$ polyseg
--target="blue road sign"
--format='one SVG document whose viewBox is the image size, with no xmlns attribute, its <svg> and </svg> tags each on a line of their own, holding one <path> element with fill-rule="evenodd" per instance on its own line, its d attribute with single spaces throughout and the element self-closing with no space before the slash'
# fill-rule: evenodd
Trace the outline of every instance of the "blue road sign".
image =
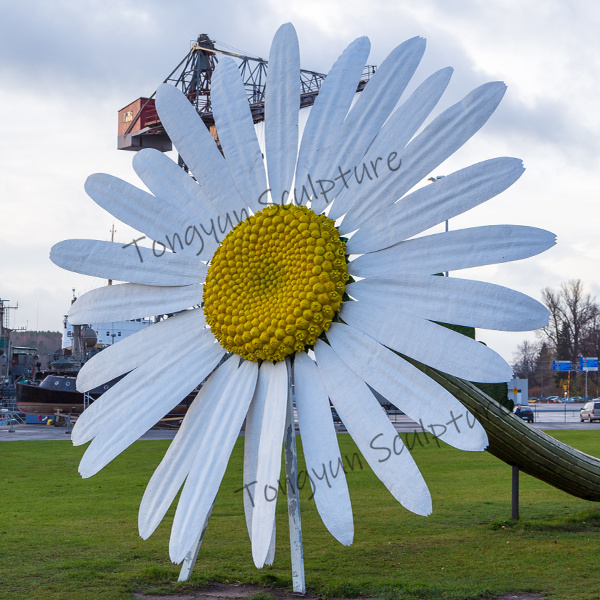
<svg viewBox="0 0 600 600">
<path fill-rule="evenodd" d="M 571 362 L 569 361 L 553 361 L 552 366 L 552 370 L 555 371 L 570 371 L 571 369 Z"/>
<path fill-rule="evenodd" d="M 598 357 L 580 357 L 580 371 L 598 371 Z"/>
</svg>

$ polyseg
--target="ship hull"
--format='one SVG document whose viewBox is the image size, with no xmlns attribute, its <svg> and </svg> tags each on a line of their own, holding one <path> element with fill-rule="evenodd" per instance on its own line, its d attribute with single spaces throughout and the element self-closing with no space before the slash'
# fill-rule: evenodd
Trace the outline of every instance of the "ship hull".
<svg viewBox="0 0 600 600">
<path fill-rule="evenodd" d="M 57 412 L 79 414 L 84 411 L 84 399 L 83 394 L 75 391 L 71 391 L 48 389 L 35 385 L 24 383 L 18 383 L 16 386 L 16 395 L 17 409 L 25 414 L 32 414 L 49 415 Z M 101 394 L 94 394 L 91 398 L 96 399 Z"/>
<path fill-rule="evenodd" d="M 76 415 L 81 414 L 84 410 L 84 395 L 75 390 L 75 378 L 52 376 L 53 383 L 60 382 L 56 389 L 25 383 L 17 383 L 16 388 L 16 397 L 17 409 L 25 414 L 40 415 L 50 415 L 58 412 Z M 173 417 L 185 415 L 197 392 L 195 391 L 190 394 L 180 403 L 173 408 L 166 416 Z M 97 388 L 90 392 L 90 401 L 95 400 L 111 387 L 111 384 L 107 384 L 101 389 Z M 64 388 L 72 386 L 73 391 Z"/>
</svg>

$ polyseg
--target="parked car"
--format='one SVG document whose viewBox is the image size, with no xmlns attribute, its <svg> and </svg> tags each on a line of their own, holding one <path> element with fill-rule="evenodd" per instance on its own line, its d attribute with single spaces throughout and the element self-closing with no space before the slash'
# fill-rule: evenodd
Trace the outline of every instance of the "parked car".
<svg viewBox="0 0 600 600">
<path fill-rule="evenodd" d="M 340 418 L 338 413 L 334 406 L 330 406 L 332 416 L 334 423 L 341 423 L 341 418 Z"/>
<path fill-rule="evenodd" d="M 534 423 L 534 413 L 530 407 L 526 406 L 518 405 L 514 407 L 513 412 L 515 415 L 526 421 L 530 423 Z"/>
<path fill-rule="evenodd" d="M 585 404 L 583 408 L 580 411 L 580 421 L 583 422 L 587 419 L 591 423 L 595 420 L 600 421 L 600 401 L 593 401 Z"/>
<path fill-rule="evenodd" d="M 552 396 L 545 398 L 545 401 L 549 403 L 553 403 L 560 402 L 560 400 L 559 396 Z"/>
</svg>

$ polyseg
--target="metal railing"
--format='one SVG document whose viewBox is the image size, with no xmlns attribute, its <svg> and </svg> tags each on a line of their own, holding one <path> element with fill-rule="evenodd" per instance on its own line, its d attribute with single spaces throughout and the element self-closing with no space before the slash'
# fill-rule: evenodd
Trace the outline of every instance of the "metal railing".
<svg viewBox="0 0 600 600">
<path fill-rule="evenodd" d="M 522 405 L 534 411 L 534 421 L 551 422 L 576 422 L 580 420 L 580 411 L 584 404 L 576 403 L 561 403 L 559 404 L 528 404 Z"/>
</svg>

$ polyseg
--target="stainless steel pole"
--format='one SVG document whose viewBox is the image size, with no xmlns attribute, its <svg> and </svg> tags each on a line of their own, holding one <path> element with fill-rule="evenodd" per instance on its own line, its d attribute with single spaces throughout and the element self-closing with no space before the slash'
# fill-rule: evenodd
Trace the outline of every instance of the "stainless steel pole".
<svg viewBox="0 0 600 600">
<path fill-rule="evenodd" d="M 289 388 L 284 443 L 288 508 L 292 575 L 293 592 L 302 594 L 306 593 L 301 523 L 298 483 L 298 472 L 293 405 L 293 395 Z"/>
<path fill-rule="evenodd" d="M 511 517 L 514 521 L 519 519 L 519 470 L 518 466 L 514 465 L 512 467 L 512 513 Z"/>
<path fill-rule="evenodd" d="M 189 580 L 195 564 L 211 514 L 214 506 L 214 501 L 213 505 L 208 513 L 203 527 L 196 541 L 184 559 L 178 580 L 180 582 Z"/>
</svg>

